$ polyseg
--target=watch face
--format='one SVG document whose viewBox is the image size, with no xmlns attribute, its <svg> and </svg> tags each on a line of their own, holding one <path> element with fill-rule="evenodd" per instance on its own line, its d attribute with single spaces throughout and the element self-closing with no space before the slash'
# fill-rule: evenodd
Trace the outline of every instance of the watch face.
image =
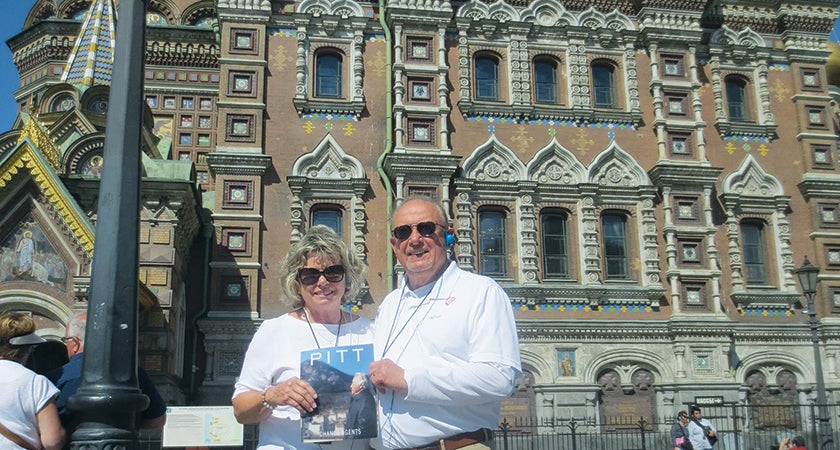
<svg viewBox="0 0 840 450">
<path fill-rule="evenodd" d="M 704 369 L 708 368 L 709 364 L 708 358 L 704 356 L 705 357 L 697 357 L 696 364 L 698 368 Z"/>
</svg>

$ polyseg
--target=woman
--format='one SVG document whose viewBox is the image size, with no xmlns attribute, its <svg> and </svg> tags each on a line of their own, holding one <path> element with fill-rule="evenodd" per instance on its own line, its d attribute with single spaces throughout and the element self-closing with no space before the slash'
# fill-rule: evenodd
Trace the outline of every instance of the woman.
<svg viewBox="0 0 840 450">
<path fill-rule="evenodd" d="M 18 313 L 0 315 L 0 371 L 3 375 L 0 379 L 0 448 L 58 450 L 62 448 L 65 437 L 65 432 L 61 425 L 55 401 L 59 393 L 58 389 L 43 376 L 35 373 L 23 366 L 33 346 L 46 341 L 35 333 L 35 323 L 29 315 Z"/>
<path fill-rule="evenodd" d="M 672 427 L 670 431 L 671 442 L 674 450 L 692 450 L 692 446 L 688 438 L 688 432 L 687 428 L 688 420 L 688 413 L 684 411 L 680 411 L 678 414 L 678 420 Z"/>
<path fill-rule="evenodd" d="M 371 343 L 373 329 L 370 321 L 342 310 L 341 306 L 343 298 L 352 298 L 359 292 L 367 268 L 347 247 L 338 235 L 326 226 L 313 226 L 300 242 L 293 245 L 281 264 L 280 272 L 282 300 L 290 304 L 292 311 L 280 317 L 264 321 L 254 336 L 246 353 L 240 376 L 236 384 L 232 402 L 237 420 L 244 424 L 260 423 L 258 449 L 319 449 L 318 444 L 302 443 L 301 415 L 315 411 L 317 394 L 310 384 L 300 379 L 300 351 L 341 346 Z M 330 450 L 367 448 L 367 441 L 349 439 L 328 445 Z"/>
</svg>

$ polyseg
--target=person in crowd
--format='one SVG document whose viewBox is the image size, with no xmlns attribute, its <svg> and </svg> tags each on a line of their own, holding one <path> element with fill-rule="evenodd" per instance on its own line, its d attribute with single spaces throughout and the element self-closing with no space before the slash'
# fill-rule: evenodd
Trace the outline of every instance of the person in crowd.
<svg viewBox="0 0 840 450">
<path fill-rule="evenodd" d="M 57 401 L 58 410 L 63 426 L 71 433 L 78 427 L 82 419 L 80 412 L 70 410 L 67 405 L 68 399 L 75 394 L 81 384 L 87 316 L 87 312 L 77 312 L 71 318 L 65 329 L 65 337 L 61 339 L 65 343 L 69 360 L 66 364 L 46 375 L 61 391 Z M 142 393 L 148 396 L 150 401 L 149 406 L 144 410 L 136 415 L 136 427 L 150 429 L 163 427 L 166 421 L 166 404 L 147 373 L 141 367 L 137 367 L 137 374 L 138 386 Z"/>
<path fill-rule="evenodd" d="M 670 432 L 670 437 L 674 450 L 691 450 L 692 448 L 688 436 L 687 423 L 688 425 L 688 413 L 684 411 L 680 411 L 677 416 L 677 421 L 672 426 Z"/>
<path fill-rule="evenodd" d="M 66 433 L 60 422 L 56 401 L 59 391 L 47 378 L 28 369 L 23 365 L 34 345 L 47 342 L 35 333 L 36 326 L 34 320 L 26 313 L 8 313 L 0 316 L 0 374 L 0 424 L 0 448 L 32 450 L 36 449 L 57 450 L 61 449 L 65 441 Z"/>
<path fill-rule="evenodd" d="M 290 312 L 262 323 L 252 339 L 245 356 L 240 375 L 234 390 L 232 401 L 236 418 L 242 424 L 259 424 L 259 449 L 319 449 L 319 444 L 302 442 L 301 415 L 312 413 L 318 406 L 318 394 L 309 383 L 300 379 L 301 351 L 371 343 L 373 336 L 373 326 L 370 321 L 342 309 L 343 299 L 352 299 L 359 292 L 365 278 L 366 266 L 330 227 L 317 225 L 310 228 L 300 241 L 292 245 L 281 264 L 279 274 L 282 299 L 292 308 Z M 366 448 L 367 440 L 346 439 L 329 445 L 330 450 L 350 448 Z"/>
<path fill-rule="evenodd" d="M 717 440 L 717 430 L 708 419 L 703 418 L 700 408 L 696 406 L 691 406 L 690 411 L 691 419 L 688 425 L 689 440 L 694 450 L 709 450 L 713 449 L 714 444 Z"/>
<path fill-rule="evenodd" d="M 779 446 L 779 450 L 806 450 L 805 438 L 801 435 L 797 435 L 792 438 L 787 437 L 782 439 Z"/>
<path fill-rule="evenodd" d="M 351 384 L 350 389 L 352 396 L 346 419 L 344 431 L 346 436 L 376 436 L 377 420 L 377 408 L 376 401 L 369 385 L 369 381 L 367 377 L 364 373 L 356 373 L 353 378 Z"/>
<path fill-rule="evenodd" d="M 444 209 L 440 205 L 423 198 L 409 198 L 393 213 L 391 246 L 405 273 L 400 286 L 386 297 L 377 312 L 374 351 L 378 359 L 369 366 L 369 377 L 379 392 L 380 446 L 389 449 L 420 448 L 491 448 L 494 430 L 498 425 L 501 402 L 511 394 L 521 373 L 519 346 L 515 321 L 509 297 L 501 287 L 490 278 L 465 271 L 447 258 L 446 247 L 453 240 Z"/>
</svg>

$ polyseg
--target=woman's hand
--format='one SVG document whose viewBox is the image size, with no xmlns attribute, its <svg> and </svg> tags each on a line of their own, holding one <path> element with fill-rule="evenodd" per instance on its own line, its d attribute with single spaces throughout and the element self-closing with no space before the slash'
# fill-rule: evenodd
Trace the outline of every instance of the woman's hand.
<svg viewBox="0 0 840 450">
<path fill-rule="evenodd" d="M 280 405 L 287 405 L 295 408 L 302 414 L 311 413 L 317 406 L 317 394 L 308 382 L 302 380 L 296 377 L 293 377 L 278 385 L 270 386 L 265 392 L 265 400 L 268 404 L 273 406 Z"/>
</svg>

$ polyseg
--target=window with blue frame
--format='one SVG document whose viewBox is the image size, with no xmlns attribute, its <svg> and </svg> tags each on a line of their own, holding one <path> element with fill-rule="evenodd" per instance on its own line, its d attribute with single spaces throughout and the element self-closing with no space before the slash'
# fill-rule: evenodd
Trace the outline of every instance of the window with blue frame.
<svg viewBox="0 0 840 450">
<path fill-rule="evenodd" d="M 316 54 L 315 60 L 315 97 L 326 98 L 342 98 L 342 63 L 343 63 L 341 55 L 332 51 L 326 51 Z"/>
<path fill-rule="evenodd" d="M 764 249 L 764 224 L 758 221 L 741 221 L 742 256 L 744 271 L 744 276 L 748 285 L 766 284 L 768 279 L 767 273 L 766 260 Z"/>
<path fill-rule="evenodd" d="M 744 121 L 749 120 L 749 116 L 747 106 L 747 81 L 741 77 L 737 76 L 730 76 L 725 79 L 726 101 L 729 121 Z"/>
<path fill-rule="evenodd" d="M 558 103 L 558 91 L 557 74 L 558 64 L 554 60 L 547 58 L 539 58 L 534 60 L 534 75 L 536 92 L 535 97 L 537 103 L 552 104 Z"/>
<path fill-rule="evenodd" d="M 507 276 L 507 270 L 506 263 L 507 259 L 505 214 L 503 212 L 494 210 L 482 210 L 478 212 L 479 250 L 479 273 L 483 275 L 494 277 L 502 277 Z"/>
<path fill-rule="evenodd" d="M 476 56 L 475 61 L 475 87 L 476 85 L 475 96 L 476 100 L 489 101 L 499 101 L 499 60 L 495 57 L 487 54 Z"/>
<path fill-rule="evenodd" d="M 335 231 L 338 235 L 342 235 L 342 214 L 341 210 L 334 208 L 317 208 L 312 211 L 311 216 L 311 221 L 312 225 L 324 225 L 329 227 Z"/>
<path fill-rule="evenodd" d="M 602 215 L 602 230 L 604 262 L 604 275 L 606 280 L 626 280 L 630 278 L 628 251 L 627 228 L 627 218 L 625 214 L 619 213 L 606 213 Z"/>
<path fill-rule="evenodd" d="M 568 237 L 567 230 L 567 214 L 559 211 L 547 211 L 540 214 L 540 228 L 543 269 L 543 275 L 545 279 L 560 278 L 569 278 L 569 271 Z"/>
<path fill-rule="evenodd" d="M 615 68 L 612 64 L 600 62 L 592 65 L 592 86 L 594 99 L 594 107 L 599 108 L 616 108 L 615 81 L 614 76 Z"/>
</svg>

